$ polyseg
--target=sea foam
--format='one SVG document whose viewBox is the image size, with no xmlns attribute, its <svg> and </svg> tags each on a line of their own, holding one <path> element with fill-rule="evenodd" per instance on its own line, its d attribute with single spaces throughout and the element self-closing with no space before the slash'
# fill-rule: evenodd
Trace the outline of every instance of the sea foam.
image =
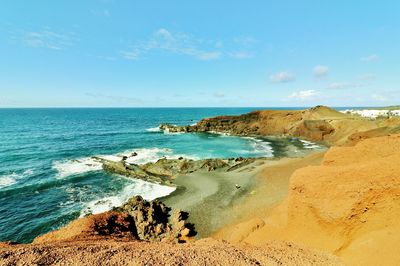
<svg viewBox="0 0 400 266">
<path fill-rule="evenodd" d="M 154 127 L 146 129 L 147 132 L 159 132 L 163 131 L 159 128 L 161 127 Z"/>
<path fill-rule="evenodd" d="M 115 207 L 118 207 L 122 205 L 126 202 L 132 197 L 138 195 L 142 196 L 146 200 L 153 200 L 161 197 L 166 196 L 173 192 L 176 188 L 147 182 L 137 179 L 130 179 L 131 184 L 125 186 L 123 190 L 118 195 L 110 196 L 94 200 L 87 203 L 81 212 L 81 217 L 90 214 L 96 214 L 108 211 Z"/>
<path fill-rule="evenodd" d="M 62 179 L 72 175 L 82 174 L 83 173 L 93 171 L 97 171 L 102 169 L 102 164 L 98 161 L 90 157 L 87 157 L 83 158 L 63 161 L 57 161 L 53 163 L 53 167 L 58 173 L 57 178 Z"/>
<path fill-rule="evenodd" d="M 20 180 L 30 176 L 34 173 L 32 169 L 27 169 L 20 173 L 13 172 L 13 173 L 0 176 L 0 189 L 11 186 L 15 184 Z"/>
<path fill-rule="evenodd" d="M 249 141 L 250 141 L 250 145 L 254 148 L 253 152 L 265 157 L 273 157 L 273 154 L 274 150 L 270 142 L 260 139 L 252 137 L 240 137 Z"/>
<path fill-rule="evenodd" d="M 174 154 L 173 149 L 163 148 L 139 148 L 141 149 L 129 150 L 115 154 L 105 155 L 97 155 L 93 157 L 85 157 L 77 159 L 62 161 L 57 161 L 53 163 L 53 167 L 58 173 L 56 177 L 62 179 L 73 175 L 82 174 L 87 172 L 96 171 L 102 170 L 102 163 L 98 161 L 95 157 L 101 158 L 116 162 L 121 161 L 123 157 L 127 157 L 126 162 L 133 164 L 144 164 L 150 162 L 155 162 L 161 158 L 176 159 L 180 157 L 185 157 L 191 159 L 199 159 L 193 156 L 189 156 L 182 154 Z"/>
<path fill-rule="evenodd" d="M 300 140 L 300 142 L 302 142 L 304 148 L 308 149 L 312 149 L 319 148 L 321 147 L 315 143 L 314 143 L 310 141 L 304 140 Z"/>
<path fill-rule="evenodd" d="M 14 175 L 15 174 L 9 174 L 11 175 L 6 175 L 0 176 L 0 189 L 6 187 L 13 185 L 16 183 L 17 183 L 17 181 Z"/>
</svg>

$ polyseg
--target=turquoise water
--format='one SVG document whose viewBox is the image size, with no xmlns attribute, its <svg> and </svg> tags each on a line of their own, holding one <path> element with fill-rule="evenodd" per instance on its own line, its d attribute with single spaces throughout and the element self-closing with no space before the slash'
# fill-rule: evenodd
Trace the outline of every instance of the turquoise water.
<svg viewBox="0 0 400 266">
<path fill-rule="evenodd" d="M 171 193 L 170 188 L 105 173 L 90 157 L 96 155 L 101 155 L 111 157 L 123 154 L 138 153 L 133 162 L 140 163 L 157 160 L 163 156 L 172 157 L 186 156 L 192 158 L 274 156 L 300 155 L 319 146 L 295 139 L 278 139 L 268 138 L 262 139 L 244 138 L 212 134 L 167 134 L 157 131 L 157 125 L 165 122 L 182 125 L 194 123 L 202 118 L 219 115 L 232 115 L 245 113 L 260 108 L 164 108 L 156 109 L 145 108 L 141 109 L 0 109 L 0 241 L 30 242 L 34 237 L 60 227 L 72 220 L 87 213 L 105 211 L 113 206 L 121 204 L 133 195 L 139 194 L 150 200 Z"/>
</svg>

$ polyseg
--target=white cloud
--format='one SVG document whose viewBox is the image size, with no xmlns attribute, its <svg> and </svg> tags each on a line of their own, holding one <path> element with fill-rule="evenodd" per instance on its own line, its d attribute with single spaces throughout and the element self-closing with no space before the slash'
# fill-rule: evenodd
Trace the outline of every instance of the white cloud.
<svg viewBox="0 0 400 266">
<path fill-rule="evenodd" d="M 120 53 L 122 57 L 128 60 L 137 60 L 139 57 L 141 53 L 139 53 L 141 52 L 137 50 L 133 50 L 131 51 L 121 51 Z"/>
<path fill-rule="evenodd" d="M 314 77 L 318 78 L 322 78 L 327 76 L 329 71 L 329 67 L 327 66 L 322 65 L 318 65 L 314 67 L 313 70 Z"/>
<path fill-rule="evenodd" d="M 277 83 L 283 83 L 290 82 L 295 80 L 295 76 L 288 72 L 283 71 L 274 74 L 270 76 L 271 81 Z"/>
<path fill-rule="evenodd" d="M 234 42 L 235 42 L 243 46 L 251 46 L 257 43 L 258 41 L 254 38 L 250 36 L 242 36 L 234 38 Z"/>
<path fill-rule="evenodd" d="M 99 93 L 93 92 L 86 92 L 85 95 L 89 97 L 96 98 L 98 98 L 108 100 L 111 102 L 120 103 L 138 103 L 142 102 L 142 100 L 137 98 L 126 96 L 112 95 Z"/>
<path fill-rule="evenodd" d="M 358 88 L 363 86 L 364 85 L 359 83 L 343 82 L 335 82 L 330 84 L 329 84 L 327 88 L 330 89 L 345 89 L 354 88 Z"/>
<path fill-rule="evenodd" d="M 43 31 L 33 32 L 29 32 L 25 34 L 23 38 L 23 42 L 27 45 L 31 47 L 38 48 L 45 48 L 55 50 L 62 50 L 68 47 L 73 45 L 75 41 L 74 34 L 62 34 L 47 30 Z"/>
<path fill-rule="evenodd" d="M 161 51 L 183 55 L 192 57 L 199 60 L 213 60 L 218 59 L 224 56 L 228 56 L 234 58 L 243 59 L 251 57 L 253 55 L 250 51 L 239 49 L 242 47 L 236 47 L 237 52 L 232 52 L 224 51 L 224 43 L 220 40 L 214 40 L 198 38 L 189 34 L 176 32 L 172 32 L 165 28 L 161 28 L 156 31 L 153 34 L 149 39 L 143 42 L 137 42 L 132 46 L 130 50 L 121 51 L 120 53 L 123 58 L 130 60 L 135 60 L 144 55 L 154 51 Z M 250 42 L 250 38 L 246 40 L 241 40 L 244 42 Z"/>
<path fill-rule="evenodd" d="M 379 60 L 379 56 L 375 54 L 372 54 L 361 58 L 360 60 L 363 62 L 375 62 Z"/>
<path fill-rule="evenodd" d="M 370 97 L 372 97 L 372 99 L 379 101 L 384 101 L 382 102 L 388 101 L 388 98 L 384 96 L 378 94 L 374 94 Z"/>
<path fill-rule="evenodd" d="M 111 15 L 110 11 L 107 9 L 102 9 L 98 10 L 91 10 L 91 13 L 96 16 L 110 17 Z"/>
<path fill-rule="evenodd" d="M 217 59 L 221 57 L 221 52 L 215 49 L 215 45 L 207 49 L 199 48 L 203 46 L 207 46 L 208 42 L 198 39 L 194 38 L 194 37 L 184 33 L 173 33 L 168 30 L 164 28 L 160 28 L 155 32 L 149 40 L 140 43 L 136 43 L 131 50 L 127 51 L 123 51 L 120 53 L 124 59 L 135 60 L 141 56 L 152 51 L 157 50 L 183 55 L 190 56 L 199 60 L 210 60 Z"/>
<path fill-rule="evenodd" d="M 289 98 L 299 100 L 309 100 L 314 98 L 319 95 L 319 92 L 315 90 L 301 90 L 303 91 L 294 92 L 287 97 Z"/>
<path fill-rule="evenodd" d="M 359 76 L 358 79 L 361 80 L 371 80 L 376 79 L 377 76 L 374 74 L 366 74 Z"/>
<path fill-rule="evenodd" d="M 241 59 L 245 59 L 253 57 L 254 55 L 253 53 L 246 51 L 236 51 L 238 52 L 233 52 L 229 53 L 230 56 L 234 58 Z"/>
<path fill-rule="evenodd" d="M 225 94 L 223 93 L 217 92 L 216 94 L 215 92 L 213 96 L 217 98 L 224 98 L 225 96 Z"/>
</svg>

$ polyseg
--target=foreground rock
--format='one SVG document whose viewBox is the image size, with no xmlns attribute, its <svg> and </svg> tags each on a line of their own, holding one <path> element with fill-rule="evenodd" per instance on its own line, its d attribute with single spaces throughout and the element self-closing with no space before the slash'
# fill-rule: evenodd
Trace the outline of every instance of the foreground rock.
<svg viewBox="0 0 400 266">
<path fill-rule="evenodd" d="M 297 171 L 291 176 L 289 194 L 286 201 L 276 208 L 266 217 L 261 217 L 265 223 L 259 223 L 257 228 L 244 235 L 242 229 L 248 228 L 248 223 L 239 224 L 236 228 L 236 232 L 241 232 L 241 241 L 252 244 L 261 245 L 271 240 L 287 240 L 325 250 L 339 256 L 350 265 L 397 265 L 400 260 L 400 224 L 398 220 L 400 216 L 400 134 L 362 140 L 352 147 L 334 147 L 328 150 L 321 165 L 302 168 Z"/>
<path fill-rule="evenodd" d="M 196 242 L 178 245 L 174 244 L 161 243 L 101 241 L 81 241 L 30 245 L 0 246 L 0 265 L 99 265 L 198 265 L 236 265 L 240 266 L 255 265 L 344 265 L 337 257 L 312 249 L 286 242 L 272 242 L 260 247 L 231 245 L 225 242 L 205 239 Z"/>
<path fill-rule="evenodd" d="M 164 124 L 160 126 L 161 129 L 171 132 L 217 132 L 238 135 L 289 136 L 298 137 L 314 141 L 319 141 L 324 142 L 329 145 L 336 145 L 345 144 L 352 135 L 382 127 L 388 127 L 389 129 L 376 132 L 379 136 L 386 135 L 388 131 L 392 132 L 400 132 L 400 118 L 381 119 L 373 120 L 342 113 L 330 108 L 323 106 L 317 106 L 303 111 L 286 110 L 267 110 L 257 111 L 237 116 L 221 116 L 203 119 L 195 125 L 191 126 L 179 126 Z"/>
<path fill-rule="evenodd" d="M 112 239 L 122 241 L 140 240 L 144 241 L 183 242 L 191 240 L 196 234 L 196 232 L 193 225 L 186 222 L 189 214 L 179 210 L 174 211 L 170 218 L 170 209 L 162 203 L 156 200 L 150 202 L 143 200 L 139 195 L 132 198 L 125 204 L 121 207 L 109 212 L 88 216 L 74 221 L 60 229 L 35 238 L 33 244 L 53 242 L 70 241 L 105 240 Z"/>
<path fill-rule="evenodd" d="M 136 178 L 144 180 L 144 181 L 153 182 L 166 185 L 173 185 L 171 181 L 179 174 L 186 174 L 201 170 L 210 171 L 214 171 L 220 169 L 227 171 L 232 171 L 248 165 L 256 161 L 254 158 L 246 158 L 238 157 L 240 158 L 218 159 L 220 158 L 211 159 L 193 160 L 184 158 L 174 159 L 170 159 L 162 158 L 155 162 L 151 162 L 141 165 L 128 163 L 123 159 L 117 162 L 104 159 L 105 158 L 93 157 L 103 164 L 103 169 L 108 172 Z"/>
</svg>

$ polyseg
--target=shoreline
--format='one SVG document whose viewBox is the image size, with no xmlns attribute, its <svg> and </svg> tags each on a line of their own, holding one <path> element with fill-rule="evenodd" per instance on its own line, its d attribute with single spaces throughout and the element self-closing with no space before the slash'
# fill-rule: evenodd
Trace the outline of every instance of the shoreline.
<svg viewBox="0 0 400 266">
<path fill-rule="evenodd" d="M 184 210 L 190 213 L 189 221 L 195 224 L 199 239 L 207 237 L 214 231 L 223 226 L 225 221 L 231 218 L 232 213 L 226 212 L 225 209 L 239 201 L 243 200 L 255 184 L 254 175 L 254 171 L 248 169 L 254 167 L 253 163 L 243 169 L 239 169 L 231 172 L 218 171 L 209 172 L 201 171 L 185 175 L 178 176 L 173 182 L 178 185 L 178 189 L 169 195 L 159 199 L 171 208 Z M 241 187 L 238 189 L 234 186 L 237 184 Z M 256 163 L 262 163 L 259 161 Z"/>
<path fill-rule="evenodd" d="M 248 218 L 253 211 L 265 210 L 267 207 L 272 209 L 287 197 L 289 182 L 289 178 L 294 171 L 300 168 L 313 164 L 317 164 L 321 161 L 322 157 L 325 152 L 315 151 L 303 157 L 261 158 L 252 163 L 247 166 L 231 172 L 218 171 L 208 172 L 202 171 L 178 176 L 173 182 L 178 187 L 175 191 L 168 195 L 158 199 L 170 207 L 187 211 L 190 213 L 189 221 L 195 224 L 198 232 L 198 238 L 212 237 L 224 239 L 220 233 L 223 229 Z M 266 172 L 272 174 L 267 178 L 263 178 Z M 284 169 L 283 173 L 279 172 L 273 172 L 280 169 Z M 240 190 L 235 187 L 236 184 L 240 185 Z"/>
<path fill-rule="evenodd" d="M 318 165 L 321 163 L 326 151 L 322 152 L 315 152 L 311 153 L 306 156 L 298 158 L 282 158 L 274 161 L 270 161 L 260 168 L 256 175 L 257 190 L 251 197 L 247 197 L 242 203 L 232 208 L 232 212 L 241 213 L 238 218 L 215 231 L 211 236 L 216 239 L 223 240 L 233 243 L 238 243 L 254 230 L 264 224 L 267 218 L 273 209 L 285 201 L 289 192 L 289 184 L 292 174 L 297 170 L 305 167 Z"/>
</svg>

